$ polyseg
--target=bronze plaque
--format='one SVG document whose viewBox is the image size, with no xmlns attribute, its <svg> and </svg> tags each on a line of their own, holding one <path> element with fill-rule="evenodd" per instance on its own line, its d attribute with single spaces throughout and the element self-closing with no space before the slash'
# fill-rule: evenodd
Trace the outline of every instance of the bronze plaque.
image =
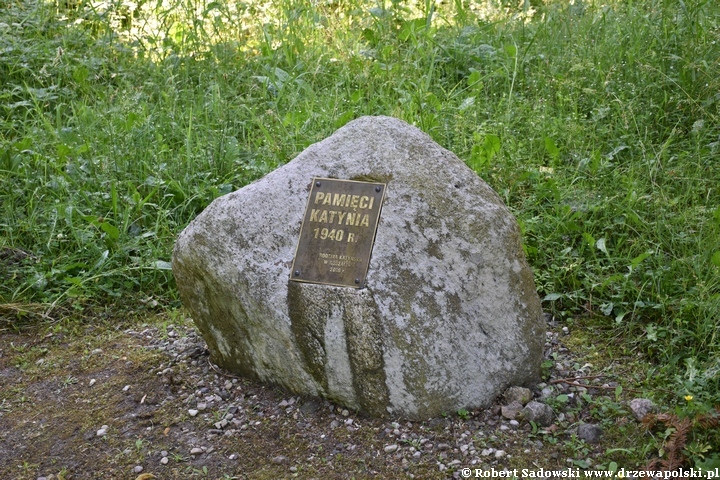
<svg viewBox="0 0 720 480">
<path fill-rule="evenodd" d="M 386 184 L 378 183 L 321 178 L 314 178 L 303 221 L 290 279 L 296 281 L 360 288 L 364 288 L 370 258 L 385 192 Z"/>
</svg>

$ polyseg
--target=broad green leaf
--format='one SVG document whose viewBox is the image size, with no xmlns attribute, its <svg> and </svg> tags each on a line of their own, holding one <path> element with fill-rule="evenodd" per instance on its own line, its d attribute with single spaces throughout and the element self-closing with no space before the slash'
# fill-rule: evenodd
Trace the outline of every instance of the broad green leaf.
<svg viewBox="0 0 720 480">
<path fill-rule="evenodd" d="M 500 151 L 501 145 L 500 139 L 498 136 L 491 134 L 486 135 L 484 140 L 483 145 L 488 162 Z"/>
<path fill-rule="evenodd" d="M 625 145 L 621 145 L 612 150 L 611 152 L 607 154 L 608 158 L 612 159 L 613 158 L 620 152 L 624 150 L 629 148 L 629 147 Z"/>
<path fill-rule="evenodd" d="M 720 251 L 715 251 L 711 258 L 711 262 L 716 266 L 720 267 Z"/>
<path fill-rule="evenodd" d="M 603 236 L 602 238 L 598 239 L 596 243 L 596 247 L 600 250 L 607 255 L 608 253 L 606 246 L 606 240 Z"/>
<path fill-rule="evenodd" d="M 506 52 L 507 53 L 509 57 L 514 58 L 516 58 L 515 57 L 517 53 L 517 47 L 513 44 L 508 44 L 504 46 L 505 53 Z"/>
<path fill-rule="evenodd" d="M 560 151 L 551 137 L 545 135 L 544 140 L 545 149 L 548 154 L 553 160 L 557 160 L 559 157 Z"/>
<path fill-rule="evenodd" d="M 84 66 L 79 66 L 74 70 L 72 74 L 73 78 L 76 82 L 83 85 L 89 76 L 89 72 L 88 69 Z"/>
<path fill-rule="evenodd" d="M 135 112 L 131 112 L 126 116 L 125 123 L 125 129 L 129 131 L 137 122 L 139 118 L 139 117 Z"/>
<path fill-rule="evenodd" d="M 471 107 L 475 104 L 475 97 L 467 97 L 469 98 L 465 98 L 458 108 L 459 111 L 464 111 Z"/>
<path fill-rule="evenodd" d="M 335 128 L 339 128 L 343 126 L 351 120 L 353 119 L 354 115 L 355 115 L 353 110 L 348 110 L 342 114 L 335 120 L 334 124 Z"/>
<path fill-rule="evenodd" d="M 116 227 L 107 222 L 100 222 L 99 226 L 108 236 L 111 240 L 117 240 L 119 237 L 120 232 L 119 231 Z"/>
<path fill-rule="evenodd" d="M 100 222 L 97 217 L 90 215 L 84 215 L 80 214 L 81 218 L 91 224 L 95 226 L 99 227 L 100 223 Z M 67 212 L 67 211 L 66 212 L 69 216 L 72 212 L 73 211 Z M 69 210 L 73 207 L 68 207 Z"/>
<path fill-rule="evenodd" d="M 66 157 L 72 153 L 72 149 L 68 146 L 63 143 L 61 143 L 57 145 L 57 153 L 58 157 L 61 161 L 65 159 Z"/>
<path fill-rule="evenodd" d="M 50 87 L 44 88 L 39 88 L 39 89 L 28 87 L 26 91 L 38 101 L 47 101 L 54 100 L 58 98 L 54 92 L 58 87 L 58 85 L 51 85 Z"/>
<path fill-rule="evenodd" d="M 220 10 L 221 6 L 219 2 L 215 1 L 214 1 L 208 4 L 207 5 L 202 14 L 203 18 L 207 18 L 210 12 L 215 9 Z"/>
<path fill-rule="evenodd" d="M 279 84 L 281 85 L 285 83 L 290 77 L 290 75 L 284 70 L 278 67 L 277 66 L 274 70 L 275 75 Z"/>
<path fill-rule="evenodd" d="M 479 133 L 475 133 L 473 138 L 476 143 L 473 146 L 471 150 L 471 160 L 470 158 L 471 167 L 478 169 L 490 163 L 492 159 L 499 151 L 501 147 L 500 137 L 489 133 L 482 138 Z"/>
<path fill-rule="evenodd" d="M 472 147 L 471 151 L 471 155 L 470 162 L 472 168 L 477 169 L 483 167 L 487 160 L 483 155 L 482 146 L 477 144 Z"/>
<path fill-rule="evenodd" d="M 32 148 L 33 146 L 33 140 L 32 138 L 28 136 L 17 142 L 12 146 L 19 151 L 28 150 Z M 719 207 L 718 212 L 720 212 L 720 208 Z M 720 221 L 720 216 L 719 219 Z"/>
<path fill-rule="evenodd" d="M 557 293 L 549 293 L 551 294 L 547 294 L 543 299 L 543 301 L 554 301 L 561 298 L 564 295 Z"/>
<path fill-rule="evenodd" d="M 468 83 L 468 87 L 472 87 L 479 83 L 482 78 L 482 73 L 476 70 L 470 74 L 467 81 Z"/>
<path fill-rule="evenodd" d="M 648 251 L 643 253 L 639 255 L 632 260 L 631 261 L 631 265 L 633 268 L 636 267 L 643 261 L 648 257 L 654 253 L 654 251 L 650 250 Z"/>
<path fill-rule="evenodd" d="M 402 41 L 407 41 L 417 33 L 423 31 L 427 26 L 427 20 L 424 18 L 419 18 L 412 20 L 404 21 L 401 29 L 398 34 L 398 38 Z"/>
<path fill-rule="evenodd" d="M 377 44 L 380 38 L 377 33 L 373 30 L 369 28 L 365 28 L 362 32 L 362 38 L 364 39 L 373 46 Z"/>
<path fill-rule="evenodd" d="M 651 324 L 646 327 L 646 331 L 647 339 L 652 342 L 657 341 L 658 337 L 657 332 L 657 328 L 655 324 Z"/>
<path fill-rule="evenodd" d="M 708 472 L 715 471 L 720 468 L 720 454 L 715 453 L 701 461 L 697 460 L 696 464 L 699 469 L 704 472 Z"/>
<path fill-rule="evenodd" d="M 425 95 L 424 100 L 427 104 L 437 109 L 441 109 L 443 106 L 442 102 L 441 102 L 435 94 L 431 92 L 430 92 Z"/>
</svg>

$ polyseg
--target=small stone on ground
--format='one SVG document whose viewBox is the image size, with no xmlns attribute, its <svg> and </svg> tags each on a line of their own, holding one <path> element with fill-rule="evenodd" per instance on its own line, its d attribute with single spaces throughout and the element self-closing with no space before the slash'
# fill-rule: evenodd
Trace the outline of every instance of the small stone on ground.
<svg viewBox="0 0 720 480">
<path fill-rule="evenodd" d="M 530 389 L 524 387 L 514 386 L 507 389 L 504 394 L 504 399 L 507 404 L 511 404 L 514 402 L 518 402 L 523 406 L 527 404 L 532 398 L 532 393 Z"/>
<path fill-rule="evenodd" d="M 635 398 L 629 402 L 629 407 L 633 414 L 636 419 L 640 421 L 647 415 L 655 411 L 656 407 L 654 403 L 651 400 L 642 398 Z"/>
<path fill-rule="evenodd" d="M 523 410 L 523 414 L 528 421 L 532 421 L 541 426 L 546 427 L 550 426 L 553 422 L 554 414 L 551 407 L 545 404 L 536 401 L 532 401 L 527 404 Z"/>
<path fill-rule="evenodd" d="M 513 401 L 509 404 L 501 407 L 501 413 L 502 417 L 509 420 L 513 420 L 517 418 L 518 414 L 523 411 L 523 405 L 517 401 Z"/>
<path fill-rule="evenodd" d="M 578 438 L 579 438 L 589 443 L 594 444 L 599 442 L 603 433 L 602 428 L 597 425 L 584 423 L 578 426 L 577 431 Z"/>
</svg>

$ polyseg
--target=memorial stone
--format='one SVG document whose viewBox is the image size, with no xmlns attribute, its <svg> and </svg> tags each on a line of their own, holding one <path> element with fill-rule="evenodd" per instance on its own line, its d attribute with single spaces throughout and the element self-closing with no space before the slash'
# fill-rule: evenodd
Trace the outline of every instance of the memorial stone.
<svg viewBox="0 0 720 480">
<path fill-rule="evenodd" d="M 173 269 L 181 297 L 208 345 L 212 361 L 229 371 L 281 386 L 295 393 L 320 396 L 373 415 L 390 415 L 424 419 L 463 408 L 485 407 L 511 385 L 531 385 L 539 380 L 544 331 L 540 302 L 523 252 L 517 222 L 497 194 L 464 163 L 417 128 L 390 117 L 364 117 L 349 123 L 326 139 L 311 146 L 286 165 L 238 191 L 218 198 L 179 235 L 173 255 Z"/>
</svg>

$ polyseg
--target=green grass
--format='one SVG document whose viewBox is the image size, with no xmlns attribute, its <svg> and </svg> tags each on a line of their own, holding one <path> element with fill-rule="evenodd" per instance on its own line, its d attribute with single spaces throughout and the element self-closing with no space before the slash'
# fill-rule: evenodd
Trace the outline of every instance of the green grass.
<svg viewBox="0 0 720 480">
<path fill-rule="evenodd" d="M 359 115 L 391 114 L 416 125 L 468 163 L 502 196 L 518 218 L 545 308 L 561 318 L 595 314 L 625 340 L 653 356 L 680 401 L 687 393 L 709 403 L 720 402 L 720 57 L 720 4 L 707 0 L 651 0 L 538 4 L 533 11 L 497 6 L 489 12 L 463 2 L 322 2 L 315 4 L 291 0 L 276 4 L 192 1 L 144 2 L 136 13 L 125 3 L 93 9 L 84 1 L 74 10 L 39 1 L 6 0 L 0 3 L 0 246 L 1 302 L 7 309 L 49 312 L 50 305 L 83 309 L 128 298 L 178 305 L 169 263 L 174 238 L 184 226 L 216 197 L 241 187 L 294 158 L 301 151 Z"/>
</svg>

